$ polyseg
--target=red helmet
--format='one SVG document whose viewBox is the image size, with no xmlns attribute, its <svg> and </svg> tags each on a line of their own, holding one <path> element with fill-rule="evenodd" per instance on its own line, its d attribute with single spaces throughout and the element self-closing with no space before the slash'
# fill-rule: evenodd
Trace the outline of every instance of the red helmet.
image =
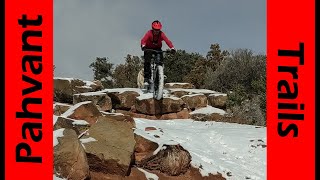
<svg viewBox="0 0 320 180">
<path fill-rule="evenodd" d="M 162 26 L 162 24 L 157 20 L 156 20 L 152 22 L 152 29 L 155 30 L 161 30 Z"/>
</svg>

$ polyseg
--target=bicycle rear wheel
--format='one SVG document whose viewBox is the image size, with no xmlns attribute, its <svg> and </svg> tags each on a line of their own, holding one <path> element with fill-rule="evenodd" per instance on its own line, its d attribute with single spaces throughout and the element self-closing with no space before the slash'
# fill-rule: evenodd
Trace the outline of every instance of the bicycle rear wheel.
<svg viewBox="0 0 320 180">
<path fill-rule="evenodd" d="M 155 99 L 159 100 L 163 98 L 163 93 L 164 81 L 163 66 L 160 65 L 159 64 L 155 70 L 156 72 L 155 71 L 154 82 L 154 90 L 153 95 Z"/>
</svg>

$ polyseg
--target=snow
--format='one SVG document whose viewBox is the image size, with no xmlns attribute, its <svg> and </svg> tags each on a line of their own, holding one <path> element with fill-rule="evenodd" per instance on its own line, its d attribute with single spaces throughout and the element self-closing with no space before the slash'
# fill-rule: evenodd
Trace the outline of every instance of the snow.
<svg viewBox="0 0 320 180">
<path fill-rule="evenodd" d="M 80 139 L 81 143 L 85 144 L 84 143 L 94 142 L 92 141 L 97 141 L 97 140 L 91 137 L 87 138 Z"/>
<path fill-rule="evenodd" d="M 216 96 L 214 97 L 219 96 L 227 96 L 227 94 L 223 93 L 217 93 L 215 94 L 211 94 L 208 96 Z"/>
<path fill-rule="evenodd" d="M 147 180 L 158 180 L 159 178 L 157 175 L 150 173 L 143 169 L 139 168 L 137 168 L 137 169 L 145 174 Z"/>
<path fill-rule="evenodd" d="M 143 94 L 139 94 L 141 95 L 136 98 L 139 100 L 152 99 L 153 97 L 153 93 L 145 93 Z"/>
<path fill-rule="evenodd" d="M 113 113 L 102 111 L 100 111 L 102 114 L 114 116 L 124 116 L 124 114 L 120 113 Z"/>
<path fill-rule="evenodd" d="M 111 92 L 118 92 L 119 94 L 129 91 L 133 91 L 139 93 L 140 95 L 144 93 L 143 92 L 141 89 L 137 88 L 115 88 L 111 89 L 106 89 L 99 91 L 96 92 L 102 92 L 106 93 Z"/>
<path fill-rule="evenodd" d="M 54 174 L 53 175 L 53 180 L 67 180 L 65 178 L 61 178 L 57 176 Z"/>
<path fill-rule="evenodd" d="M 68 120 L 74 121 L 71 123 L 74 125 L 88 125 L 89 123 L 87 121 L 83 120 L 76 120 L 71 118 L 63 117 L 64 118 Z M 54 126 L 60 116 L 53 115 L 53 124 Z"/>
<path fill-rule="evenodd" d="M 141 95 L 137 97 L 138 100 L 153 99 L 153 93 L 145 93 L 143 94 L 139 94 Z M 169 98 L 175 100 L 179 100 L 180 98 L 173 96 L 169 94 L 165 94 L 164 92 L 163 97 L 164 98 Z"/>
<path fill-rule="evenodd" d="M 202 175 L 205 176 L 209 173 L 214 174 L 221 173 L 227 180 L 244 180 L 247 178 L 258 180 L 266 179 L 266 128 L 264 127 L 256 128 L 256 126 L 236 124 L 237 123 L 211 122 L 202 122 L 189 119 L 161 120 L 149 120 L 141 118 L 134 118 L 136 125 L 135 133 L 161 145 L 170 144 L 176 144 L 178 143 L 188 150 L 192 157 L 191 165 L 199 168 Z M 150 131 L 145 131 L 145 127 L 156 127 L 158 130 Z M 158 138 L 154 137 L 154 135 L 160 136 Z"/>
<path fill-rule="evenodd" d="M 54 131 L 53 132 L 53 147 L 57 145 L 58 145 L 59 142 L 57 138 L 59 137 L 63 137 L 64 136 L 63 133 L 65 129 L 66 128 L 60 128 L 62 129 L 58 129 Z"/>
<path fill-rule="evenodd" d="M 91 87 L 89 86 L 96 84 L 91 81 L 84 80 L 83 82 L 87 84 L 84 86 L 88 86 Z"/>
<path fill-rule="evenodd" d="M 183 83 L 177 82 L 175 83 L 165 83 L 168 84 L 169 86 L 178 85 L 185 85 L 190 83 Z"/>
<path fill-rule="evenodd" d="M 68 118 L 66 119 L 69 119 L 73 121 L 72 124 L 75 125 L 89 125 L 89 123 L 87 121 L 83 120 L 76 120 Z"/>
<path fill-rule="evenodd" d="M 191 93 L 198 94 L 202 94 L 200 93 L 205 94 L 215 94 L 219 92 L 215 91 L 214 91 L 206 89 L 192 89 L 176 88 L 169 88 L 169 91 L 173 92 L 180 91 L 189 92 L 190 95 Z"/>
<path fill-rule="evenodd" d="M 74 109 L 75 110 L 82 105 L 92 103 L 91 101 L 83 101 L 85 102 L 81 102 L 76 104 L 70 108 L 60 116 L 63 117 L 67 117 L 73 114 L 74 113 Z"/>
<path fill-rule="evenodd" d="M 209 106 L 202 108 L 200 108 L 198 109 L 189 113 L 190 114 L 204 114 L 209 115 L 215 113 L 219 113 L 217 114 L 223 115 L 227 113 L 224 110 L 207 105 Z"/>
<path fill-rule="evenodd" d="M 53 107 L 54 109 L 56 105 L 67 106 L 73 106 L 71 105 L 66 103 L 54 102 Z"/>
<path fill-rule="evenodd" d="M 59 77 L 54 77 L 54 79 L 67 80 L 70 82 L 73 80 L 75 80 L 75 78 Z"/>
<path fill-rule="evenodd" d="M 181 98 L 186 97 L 192 97 L 197 96 L 201 96 L 205 95 L 201 93 L 199 94 L 191 94 L 182 96 Z"/>
<path fill-rule="evenodd" d="M 164 93 L 163 98 L 169 98 L 174 100 L 178 100 L 181 99 L 177 97 L 169 94 L 165 94 Z"/>
<path fill-rule="evenodd" d="M 106 95 L 106 93 L 100 92 L 85 92 L 87 93 L 83 93 L 73 94 L 75 95 L 79 96 L 77 95 L 86 96 L 95 96 L 99 95 L 97 96 L 102 95 Z"/>
<path fill-rule="evenodd" d="M 54 126 L 57 121 L 59 117 L 59 116 L 53 115 L 53 124 Z"/>
</svg>

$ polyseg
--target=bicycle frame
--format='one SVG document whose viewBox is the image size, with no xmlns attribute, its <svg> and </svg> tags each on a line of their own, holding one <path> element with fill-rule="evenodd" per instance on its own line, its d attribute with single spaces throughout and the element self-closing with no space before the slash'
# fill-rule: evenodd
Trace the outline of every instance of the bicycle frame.
<svg viewBox="0 0 320 180">
<path fill-rule="evenodd" d="M 156 53 L 154 54 L 152 54 L 151 63 L 150 62 L 151 68 L 150 67 L 151 71 L 150 86 L 150 92 L 153 93 L 154 97 L 154 98 L 158 99 L 158 100 L 162 98 L 163 92 L 162 93 L 163 87 L 163 65 L 161 65 L 161 53 L 166 53 L 171 51 L 159 51 L 151 49 L 146 49 L 146 51 L 152 51 Z M 160 83 L 162 87 L 159 87 L 159 82 L 156 81 L 157 74 L 157 70 L 160 68 L 157 66 L 161 66 L 162 72 L 162 78 L 159 77 L 161 82 Z M 162 94 L 157 94 L 160 93 Z M 160 74 L 159 76 L 161 76 Z M 159 91 L 161 92 L 158 92 Z"/>
</svg>

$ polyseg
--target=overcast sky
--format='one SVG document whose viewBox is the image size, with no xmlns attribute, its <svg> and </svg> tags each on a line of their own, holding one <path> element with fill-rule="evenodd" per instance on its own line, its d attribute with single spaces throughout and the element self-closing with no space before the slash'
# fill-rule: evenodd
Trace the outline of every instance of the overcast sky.
<svg viewBox="0 0 320 180">
<path fill-rule="evenodd" d="M 229 50 L 237 48 L 247 48 L 252 50 L 256 53 L 266 53 L 266 0 L 260 0 L 149 0 L 54 0 L 54 63 L 56 67 L 55 76 L 64 77 L 73 77 L 88 80 L 93 80 L 93 71 L 89 68 L 89 64 L 97 57 L 107 57 L 115 64 L 124 63 L 124 57 L 128 54 L 141 56 L 143 54 L 140 48 L 140 41 L 145 32 L 150 29 L 150 25 L 153 20 L 157 19 L 161 21 L 163 25 L 163 30 L 173 43 L 176 49 L 183 49 L 189 52 L 196 52 L 205 55 L 209 49 L 210 44 L 219 43 L 223 50 Z M 163 48 L 168 48 L 164 42 Z"/>
</svg>

